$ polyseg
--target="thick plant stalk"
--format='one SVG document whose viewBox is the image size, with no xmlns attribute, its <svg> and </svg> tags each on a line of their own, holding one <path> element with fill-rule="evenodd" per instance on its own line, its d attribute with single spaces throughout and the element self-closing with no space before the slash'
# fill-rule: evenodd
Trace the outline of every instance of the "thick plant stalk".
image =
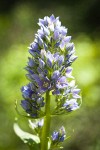
<svg viewBox="0 0 100 150">
<path fill-rule="evenodd" d="M 49 137 L 50 131 L 49 133 L 50 129 L 50 123 L 51 119 L 50 112 L 50 98 L 49 91 L 47 91 L 46 94 L 46 98 L 45 111 L 46 115 L 44 119 L 44 124 L 42 132 L 41 145 L 41 150 L 48 150 L 48 143 Z"/>
</svg>

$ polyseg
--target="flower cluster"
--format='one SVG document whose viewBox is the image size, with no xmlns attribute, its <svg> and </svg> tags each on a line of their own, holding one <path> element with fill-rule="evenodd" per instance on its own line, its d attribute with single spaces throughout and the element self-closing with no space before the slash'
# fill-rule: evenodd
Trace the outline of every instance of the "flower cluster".
<svg viewBox="0 0 100 150">
<path fill-rule="evenodd" d="M 72 69 L 71 64 L 75 61 L 77 57 L 75 54 L 75 49 L 74 45 L 71 41 L 70 43 L 71 37 L 72 36 L 67 36 L 67 29 L 63 26 L 62 26 L 60 20 L 59 22 L 59 17 L 55 18 L 53 14 L 49 17 L 44 17 L 44 19 L 39 19 L 39 23 L 38 24 L 40 27 L 35 35 L 35 39 L 33 43 L 29 46 L 29 51 L 32 57 L 29 57 L 29 60 L 26 69 L 28 73 L 26 75 L 30 82 L 29 84 L 25 86 L 21 89 L 24 100 L 20 101 L 23 108 L 31 117 L 35 117 L 35 118 L 39 117 L 39 112 L 40 114 L 41 108 L 45 105 L 44 98 L 44 94 L 49 90 L 54 95 L 58 96 L 59 104 L 57 101 L 57 109 L 62 108 L 65 110 L 70 111 L 77 109 L 79 106 L 77 100 L 80 96 L 78 94 L 80 91 L 75 84 L 74 77 L 70 74 L 72 74 Z"/>
<path fill-rule="evenodd" d="M 52 135 L 52 139 L 51 148 L 53 146 L 54 147 L 58 145 L 65 140 L 66 135 L 65 128 L 63 126 L 58 130 L 60 131 L 54 131 Z"/>
<path fill-rule="evenodd" d="M 46 150 L 50 149 L 61 148 L 61 143 L 65 140 L 66 136 L 65 128 L 62 126 L 58 131 L 54 131 L 51 137 L 49 133 L 50 129 L 51 116 L 61 115 L 62 114 L 66 114 L 75 110 L 80 107 L 78 100 L 82 97 L 79 94 L 80 90 L 77 86 L 74 78 L 72 75 L 72 69 L 71 64 L 78 58 L 75 54 L 75 48 L 74 43 L 71 42 L 71 36 L 67 36 L 67 29 L 63 26 L 62 26 L 60 20 L 59 22 L 59 17 L 55 18 L 53 14 L 49 17 L 44 17 L 44 19 L 39 19 L 38 25 L 40 27 L 35 35 L 35 40 L 30 44 L 29 51 L 31 55 L 28 59 L 27 65 L 25 68 L 27 72 L 26 76 L 29 81 L 29 83 L 21 88 L 22 95 L 23 99 L 21 101 L 21 105 L 24 110 L 27 114 L 26 118 L 30 118 L 29 123 L 30 127 L 35 131 L 33 132 L 35 135 L 30 134 L 23 131 L 15 124 L 15 132 L 23 141 L 28 143 L 29 147 L 33 147 L 36 149 Z M 55 97 L 55 106 L 51 107 L 52 99 L 53 101 Z M 31 119 L 35 119 L 34 121 Z"/>
<path fill-rule="evenodd" d="M 30 114 L 31 117 L 37 117 L 37 114 L 39 117 L 40 108 L 44 106 L 44 98 L 39 95 L 39 93 L 38 93 L 36 88 L 34 84 L 32 83 L 27 84 L 29 85 L 24 86 L 21 88 L 22 94 L 22 95 L 25 100 L 23 100 L 21 101 L 21 105 L 25 111 L 29 114 Z"/>
</svg>

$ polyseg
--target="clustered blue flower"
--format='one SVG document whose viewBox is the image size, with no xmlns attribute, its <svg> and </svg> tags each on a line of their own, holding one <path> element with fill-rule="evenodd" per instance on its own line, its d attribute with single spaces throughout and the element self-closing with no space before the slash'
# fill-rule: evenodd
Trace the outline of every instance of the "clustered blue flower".
<svg viewBox="0 0 100 150">
<path fill-rule="evenodd" d="M 63 126 L 58 130 L 60 131 L 54 131 L 52 135 L 52 145 L 56 145 L 59 144 L 59 143 L 64 141 L 66 136 L 65 128 Z"/>
<path fill-rule="evenodd" d="M 73 78 L 72 73 L 72 69 L 71 64 L 78 58 L 75 54 L 75 48 L 74 43 L 70 42 L 72 37 L 67 35 L 67 29 L 63 26 L 62 26 L 60 20 L 59 22 L 59 17 L 55 18 L 55 17 L 56 16 L 52 15 L 49 17 L 44 17 L 44 19 L 39 19 L 39 23 L 38 24 L 40 27 L 35 35 L 35 39 L 33 43 L 31 43 L 29 48 L 29 52 L 31 55 L 31 57 L 29 57 L 28 62 L 26 68 L 27 72 L 26 76 L 30 82 L 28 85 L 22 87 L 22 89 L 21 89 L 24 100 L 21 101 L 21 105 L 23 108 L 28 114 L 29 115 L 34 118 L 38 118 L 41 111 L 45 104 L 44 95 L 47 91 L 51 91 L 52 94 L 57 96 L 58 98 L 59 103 L 57 103 L 57 109 L 61 108 L 67 112 L 75 110 L 79 108 L 79 106 L 77 100 L 81 97 L 79 96 L 80 88 L 79 90 L 75 84 L 74 76 Z M 52 137 L 53 139 L 57 138 L 58 134 L 56 131 Z"/>
</svg>

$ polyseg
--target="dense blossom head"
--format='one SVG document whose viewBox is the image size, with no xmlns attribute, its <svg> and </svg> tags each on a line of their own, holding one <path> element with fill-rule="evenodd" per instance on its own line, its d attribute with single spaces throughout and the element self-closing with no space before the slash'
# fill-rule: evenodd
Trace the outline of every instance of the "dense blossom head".
<svg viewBox="0 0 100 150">
<path fill-rule="evenodd" d="M 42 19 L 39 19 L 39 24 L 38 22 L 39 27 L 40 27 L 35 35 L 35 37 L 34 41 L 30 44 L 29 51 L 32 57 L 29 57 L 28 62 L 26 68 L 27 72 L 28 72 L 26 76 L 30 81 L 30 83 L 21 89 L 24 100 L 22 100 L 21 104 L 25 111 L 32 116 L 37 115 L 38 117 L 38 113 L 43 109 L 41 108 L 45 105 L 43 96 L 47 91 L 51 91 L 52 95 L 57 95 L 60 99 L 61 102 L 59 107 L 63 107 L 68 110 L 70 106 L 70 110 L 75 110 L 75 107 L 77 108 L 77 99 L 79 99 L 80 98 L 79 93 L 80 91 L 75 84 L 72 87 L 72 83 L 74 79 L 72 75 L 72 69 L 71 64 L 75 61 L 77 57 L 75 54 L 75 48 L 74 43 L 71 42 L 71 36 L 67 36 L 67 28 L 66 28 L 60 24 L 62 23 L 59 21 L 59 17 L 54 17 L 56 16 L 52 15 L 49 17 L 47 16 Z M 69 99 L 75 99 L 74 104 L 75 106 L 71 107 L 73 105 L 68 103 L 73 101 Z M 67 99 L 70 101 L 66 102 L 66 100 Z M 56 135 L 57 137 L 57 133 L 53 133 Z"/>
<path fill-rule="evenodd" d="M 44 106 L 44 98 L 40 95 L 39 94 L 36 88 L 33 83 L 29 83 L 28 85 L 22 87 L 21 89 L 23 98 L 25 99 L 21 101 L 21 105 L 24 110 L 32 117 L 37 117 L 38 113 L 39 115 L 40 108 Z"/>
<path fill-rule="evenodd" d="M 59 144 L 59 143 L 64 141 L 66 136 L 65 128 L 63 126 L 58 130 L 60 131 L 54 131 L 51 137 L 52 137 L 52 143 L 55 144 Z"/>
</svg>

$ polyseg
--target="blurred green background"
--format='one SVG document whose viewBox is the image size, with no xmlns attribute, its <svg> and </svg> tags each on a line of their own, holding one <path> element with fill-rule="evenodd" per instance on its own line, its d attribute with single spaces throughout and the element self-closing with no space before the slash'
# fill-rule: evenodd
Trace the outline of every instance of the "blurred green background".
<svg viewBox="0 0 100 150">
<path fill-rule="evenodd" d="M 82 91 L 83 103 L 80 109 L 68 116 L 57 117 L 53 119 L 53 124 L 51 130 L 60 128 L 60 126 L 65 125 L 68 136 L 71 135 L 70 139 L 64 143 L 64 150 L 100 150 L 100 57 L 99 59 L 100 53 L 100 0 L 69 0 L 61 0 L 63 1 L 53 0 L 48 1 L 46 0 L 10 0 L 1 0 L 0 3 L 0 150 L 28 150 L 28 148 L 15 134 L 13 130 L 13 126 L 14 120 L 17 115 L 15 110 L 14 103 L 17 98 L 19 106 L 20 105 L 21 95 L 20 88 L 28 82 L 25 77 L 25 70 L 23 69 L 27 63 L 28 49 L 29 44 L 34 40 L 34 35 L 38 27 L 37 23 L 39 18 L 43 18 L 45 16 L 53 14 L 56 16 L 60 16 L 60 20 L 62 21 L 62 25 L 66 26 L 68 29 L 68 35 L 72 35 L 72 40 L 75 44 L 76 48 L 76 53 L 79 57 L 73 65 L 74 69 L 73 74 L 75 77 L 78 84 Z M 20 126 L 25 130 L 29 131 L 27 119 L 18 116 Z M 56 126 L 53 125 L 56 124 Z"/>
</svg>

